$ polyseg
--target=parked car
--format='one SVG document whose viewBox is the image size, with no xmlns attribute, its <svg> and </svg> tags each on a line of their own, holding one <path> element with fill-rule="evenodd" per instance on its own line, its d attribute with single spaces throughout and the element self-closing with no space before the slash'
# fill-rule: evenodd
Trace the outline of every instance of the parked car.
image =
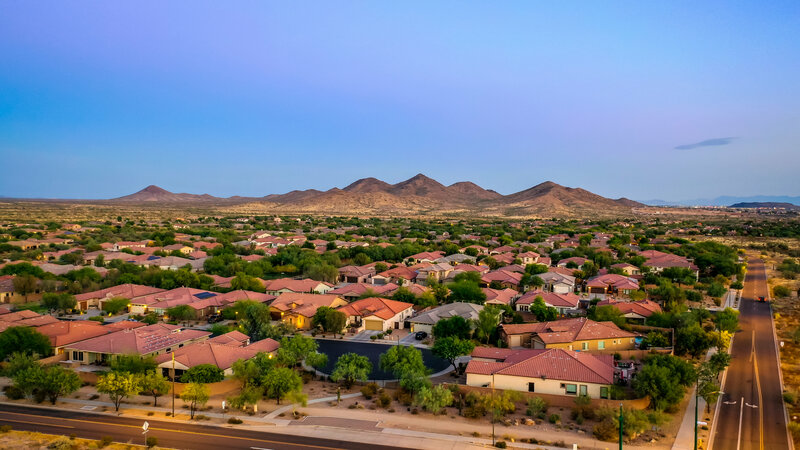
<svg viewBox="0 0 800 450">
<path fill-rule="evenodd" d="M 223 319 L 221 315 L 222 314 L 213 314 L 208 317 L 208 323 L 216 323 L 222 321 Z"/>
<path fill-rule="evenodd" d="M 418 340 L 422 340 L 426 338 L 427 337 L 427 333 L 423 331 L 419 331 L 415 333 L 415 339 Z"/>
</svg>

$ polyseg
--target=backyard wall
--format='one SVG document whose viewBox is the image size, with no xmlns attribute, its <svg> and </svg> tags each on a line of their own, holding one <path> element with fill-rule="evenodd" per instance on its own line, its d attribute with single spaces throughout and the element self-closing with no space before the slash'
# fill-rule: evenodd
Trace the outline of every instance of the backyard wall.
<svg viewBox="0 0 800 450">
<path fill-rule="evenodd" d="M 597 408 L 605 407 L 618 408 L 621 403 L 626 408 L 641 410 L 645 409 L 649 406 L 650 402 L 649 398 L 645 397 L 640 399 L 628 400 L 591 399 L 592 405 Z M 571 408 L 575 406 L 574 399 L 577 397 L 571 396 L 553 395 L 523 392 L 517 391 L 526 398 L 539 397 L 547 401 L 550 407 L 558 407 Z M 492 389 L 488 388 L 462 385 L 458 385 L 460 389 L 466 392 L 474 391 L 483 394 L 491 394 Z M 502 394 L 503 390 L 495 389 L 495 394 Z"/>
</svg>

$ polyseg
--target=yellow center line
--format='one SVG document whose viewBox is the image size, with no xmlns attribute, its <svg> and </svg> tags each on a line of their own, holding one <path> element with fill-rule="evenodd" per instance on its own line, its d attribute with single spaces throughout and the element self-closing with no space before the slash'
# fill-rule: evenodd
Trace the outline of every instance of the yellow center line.
<svg viewBox="0 0 800 450">
<path fill-rule="evenodd" d="M 302 447 L 335 450 L 346 450 L 336 447 L 324 446 L 302 443 L 295 443 L 263 439 L 252 438 L 230 435 L 226 435 L 210 433 L 151 427 L 149 430 L 154 430 L 214 437 L 252 441 L 257 442 L 270 443 Z M 0 414 L 9 414 L 48 419 L 55 419 L 74 422 L 96 424 L 108 426 L 134 428 L 141 429 L 141 426 L 78 419 L 58 418 L 47 416 L 31 414 L 4 411 L 0 411 Z M 51 426 L 67 428 L 75 428 L 66 426 L 45 424 L 36 424 L 38 425 Z M 11 420 L 9 419 L 4 419 L 0 418 L 0 420 Z"/>
<path fill-rule="evenodd" d="M 759 446 L 760 450 L 764 450 L 764 440 L 763 417 L 763 412 L 764 408 L 763 399 L 760 383 L 759 370 L 758 371 L 757 358 L 755 352 L 755 347 L 754 345 L 752 352 L 755 374 L 758 395 L 759 423 L 760 444 Z M 753 339 L 755 336 L 755 331 L 753 331 Z"/>
</svg>

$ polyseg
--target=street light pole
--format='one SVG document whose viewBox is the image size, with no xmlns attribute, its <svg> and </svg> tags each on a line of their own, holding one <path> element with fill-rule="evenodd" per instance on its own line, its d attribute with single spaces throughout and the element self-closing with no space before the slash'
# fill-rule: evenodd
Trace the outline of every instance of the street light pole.
<svg viewBox="0 0 800 450">
<path fill-rule="evenodd" d="M 174 419 L 175 415 L 175 356 L 173 351 L 172 354 L 172 407 L 172 416 Z"/>
<path fill-rule="evenodd" d="M 619 427 L 619 449 L 622 450 L 623 448 L 623 437 L 624 423 L 623 406 L 621 402 L 620 405 Z"/>
</svg>

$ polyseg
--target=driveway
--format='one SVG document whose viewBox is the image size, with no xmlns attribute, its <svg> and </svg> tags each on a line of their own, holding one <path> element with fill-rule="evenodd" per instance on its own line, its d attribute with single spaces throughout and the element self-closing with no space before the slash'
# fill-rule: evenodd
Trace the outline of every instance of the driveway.
<svg viewBox="0 0 800 450">
<path fill-rule="evenodd" d="M 348 339 L 351 341 L 371 341 L 370 336 L 378 335 L 382 331 L 372 330 L 365 330 Z"/>
</svg>

